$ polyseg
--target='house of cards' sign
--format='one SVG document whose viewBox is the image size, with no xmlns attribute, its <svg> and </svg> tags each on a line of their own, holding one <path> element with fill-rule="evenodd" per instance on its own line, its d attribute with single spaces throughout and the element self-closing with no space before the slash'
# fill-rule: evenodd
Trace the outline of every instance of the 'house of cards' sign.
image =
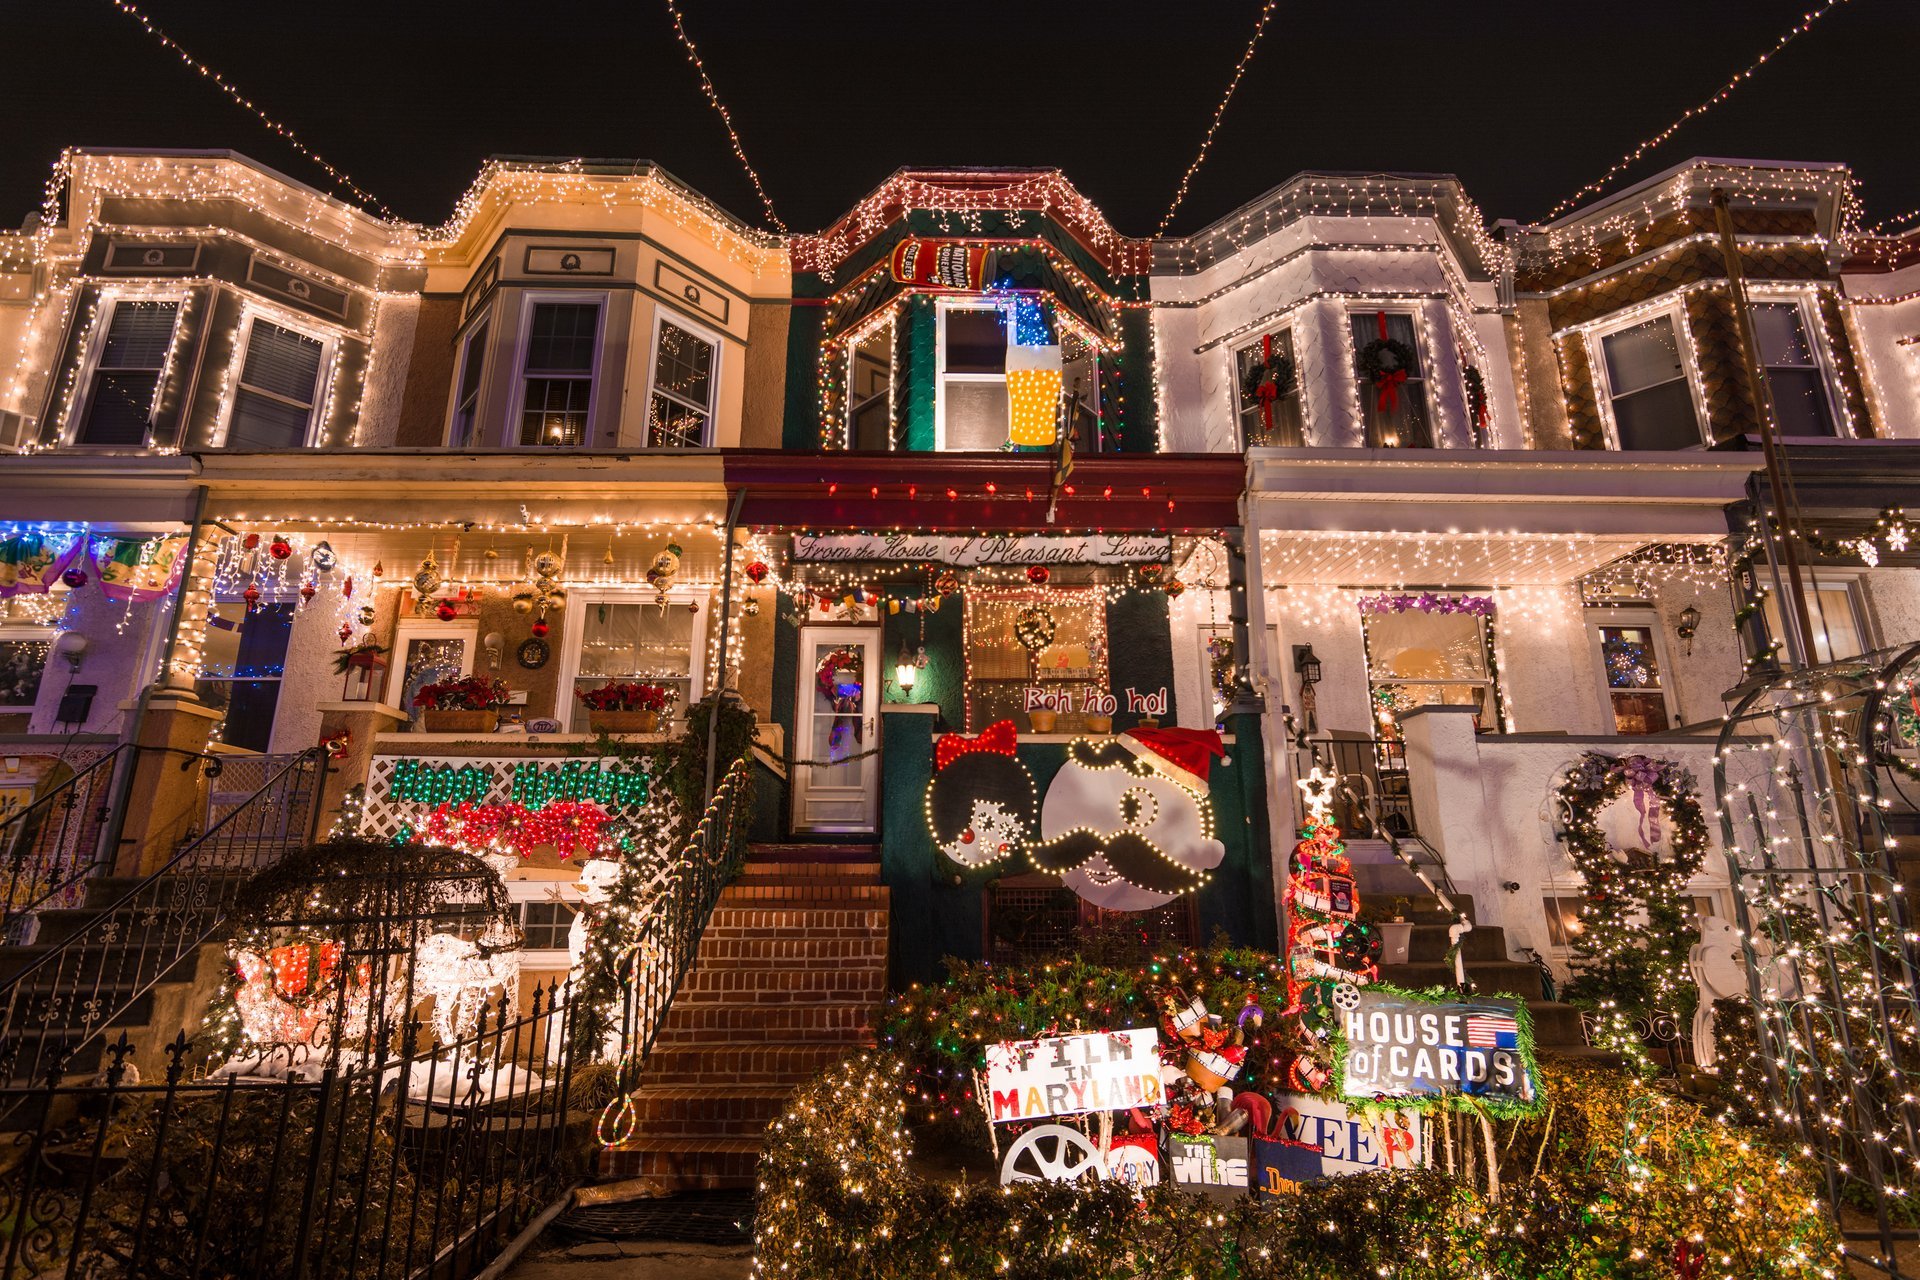
<svg viewBox="0 0 1920 1280">
<path fill-rule="evenodd" d="M 1531 1039 L 1521 1028 L 1516 1001 L 1505 999 L 1440 1000 L 1376 988 L 1360 989 L 1340 1012 L 1343 1041 L 1343 1093 L 1352 1098 L 1405 1098 L 1413 1105 L 1439 1097 L 1464 1094 L 1491 1101 L 1531 1104 L 1536 1095 Z"/>
<path fill-rule="evenodd" d="M 1129 534 L 981 536 L 886 534 L 795 535 L 792 547 L 795 562 L 932 562 L 959 566 L 1109 564 L 1164 562 L 1171 558 L 1171 537 Z"/>
<path fill-rule="evenodd" d="M 989 1119 L 995 1123 L 1099 1111 L 1158 1106 L 1163 1100 L 1158 1053 L 1158 1031 L 1152 1027 L 1079 1034 L 997 1044 L 986 1048 Z"/>
</svg>

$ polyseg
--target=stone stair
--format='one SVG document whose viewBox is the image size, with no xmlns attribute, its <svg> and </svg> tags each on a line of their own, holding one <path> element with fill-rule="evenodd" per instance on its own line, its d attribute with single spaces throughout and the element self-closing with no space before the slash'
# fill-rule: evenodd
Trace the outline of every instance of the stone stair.
<svg viewBox="0 0 1920 1280">
<path fill-rule="evenodd" d="M 1460 940 L 1467 974 L 1478 994 L 1514 997 L 1525 1001 L 1534 1022 L 1536 1048 L 1562 1056 L 1587 1056 L 1594 1052 L 1587 1047 L 1578 1010 L 1570 1005 L 1546 999 L 1540 971 L 1529 961 L 1510 959 L 1502 927 L 1477 926 Z M 1451 985 L 1454 980 L 1453 966 L 1446 956 L 1450 944 L 1447 917 L 1437 910 L 1414 912 L 1407 964 L 1381 966 L 1380 980 L 1409 990 Z M 1475 910 L 1470 896 L 1455 899 L 1471 920 Z"/>
<path fill-rule="evenodd" d="M 739 878 L 722 891 L 691 968 L 662 1025 L 636 1095 L 637 1137 L 599 1156 L 601 1178 L 649 1178 L 662 1191 L 752 1186 L 766 1126 L 778 1118 L 795 1088 L 871 1040 L 871 1016 L 884 994 L 888 954 L 888 891 L 880 882 L 878 852 L 874 846 L 755 845 Z"/>
</svg>

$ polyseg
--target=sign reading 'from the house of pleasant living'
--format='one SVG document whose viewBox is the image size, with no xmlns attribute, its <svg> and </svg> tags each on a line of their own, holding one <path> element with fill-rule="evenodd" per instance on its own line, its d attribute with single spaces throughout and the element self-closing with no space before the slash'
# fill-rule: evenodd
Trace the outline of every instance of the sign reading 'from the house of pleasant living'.
<svg viewBox="0 0 1920 1280">
<path fill-rule="evenodd" d="M 795 535 L 792 555 L 797 562 L 931 562 L 958 566 L 1112 564 L 1162 562 L 1171 559 L 1170 536 L 1115 534 L 1062 535 L 997 535 L 963 536 L 878 533 L 866 534 Z"/>
<path fill-rule="evenodd" d="M 1027 1120 L 1043 1117 L 1157 1106 L 1162 1100 L 1157 1031 L 1151 1027 L 1049 1037 L 991 1045 L 986 1048 L 989 1112 L 992 1123 Z"/>
</svg>

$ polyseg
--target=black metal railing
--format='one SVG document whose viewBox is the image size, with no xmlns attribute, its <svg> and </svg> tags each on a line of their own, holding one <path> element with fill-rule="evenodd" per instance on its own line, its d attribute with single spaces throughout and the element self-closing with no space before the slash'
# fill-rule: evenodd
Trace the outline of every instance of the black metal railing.
<svg viewBox="0 0 1920 1280">
<path fill-rule="evenodd" d="M 657 1033 L 691 965 L 720 894 L 744 860 L 753 811 L 751 762 L 742 758 L 729 767 L 690 838 L 665 870 L 665 881 L 632 937 L 619 1020 L 620 1063 L 614 1100 L 609 1103 L 598 1132 L 605 1143 L 612 1146 L 632 1135 L 635 1124 L 629 1096 L 636 1089 Z"/>
<path fill-rule="evenodd" d="M 1417 831 L 1402 743 L 1392 740 L 1314 738 L 1303 744 L 1311 760 L 1339 778 L 1364 781 L 1356 790 L 1371 796 L 1375 804 L 1371 807 L 1337 797 L 1334 821 L 1348 834 L 1363 838 L 1382 838 L 1375 828 L 1376 819 L 1385 832 L 1404 837 Z"/>
<path fill-rule="evenodd" d="M 0 822 L 0 853 L 5 857 L 4 886 L 0 888 L 0 941 L 30 942 L 34 913 L 46 906 L 69 905 L 83 893 L 83 881 L 103 871 L 112 853 L 103 847 L 112 814 L 113 785 L 120 766 L 132 767 L 133 747 L 121 743 L 86 764 L 68 778 Z"/>
<path fill-rule="evenodd" d="M 323 754 L 317 748 L 286 759 L 254 792 L 173 854 L 161 868 L 131 883 L 98 879 L 91 882 L 93 900 L 78 907 L 40 910 L 37 942 L 0 952 L 0 1082 L 40 1081 L 52 1074 L 92 1073 L 99 1065 L 97 1050 L 106 1028 L 130 1020 L 158 983 L 213 936 L 224 920 L 231 898 L 248 877 L 311 840 Z"/>
<path fill-rule="evenodd" d="M 48 1276 L 190 1280 L 250 1276 L 314 1280 L 454 1280 L 479 1273 L 523 1227 L 567 1192 L 583 1171 L 589 1117 L 574 1109 L 573 1002 L 558 983 L 535 990 L 524 1009 L 510 990 L 482 1005 L 472 1032 L 436 1046 L 417 1016 L 355 1064 L 330 1063 L 317 1079 L 192 1078 L 193 1043 L 182 1034 L 165 1046 L 159 1081 L 141 1084 L 132 1068 L 137 1049 L 124 1033 L 106 1049 L 106 1064 L 97 1083 L 65 1084 L 57 1068 L 36 1086 L 0 1086 L 0 1106 L 35 1119 L 16 1133 L 0 1179 L 0 1280 Z"/>
</svg>

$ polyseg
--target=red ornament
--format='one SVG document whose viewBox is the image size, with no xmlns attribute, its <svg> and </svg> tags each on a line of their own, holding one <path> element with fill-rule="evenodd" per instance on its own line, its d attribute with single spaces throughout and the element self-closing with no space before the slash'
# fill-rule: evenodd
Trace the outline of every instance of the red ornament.
<svg viewBox="0 0 1920 1280">
<path fill-rule="evenodd" d="M 687 605 L 687 609 L 690 614 L 697 614 L 699 611 L 699 605 L 697 601 L 689 601 Z"/>
<path fill-rule="evenodd" d="M 453 621 L 458 615 L 458 610 L 451 601 L 443 601 L 436 607 L 436 616 L 443 622 Z"/>
<path fill-rule="evenodd" d="M 260 541 L 260 536 L 256 533 L 251 532 L 244 536 L 242 544 L 244 550 L 252 550 L 257 549 Z"/>
<path fill-rule="evenodd" d="M 345 578 L 342 591 L 343 598 L 351 598 L 353 591 L 353 577 L 350 575 Z"/>
<path fill-rule="evenodd" d="M 65 571 L 61 576 L 63 583 L 70 588 L 76 590 L 86 585 L 89 580 L 88 575 L 82 570 L 73 568 Z"/>
<path fill-rule="evenodd" d="M 746 566 L 745 573 L 751 582 L 758 584 L 766 578 L 769 572 L 769 568 L 763 561 L 755 560 Z"/>
<path fill-rule="evenodd" d="M 311 601 L 317 592 L 317 589 L 311 581 L 301 586 L 299 594 L 301 595 L 303 603 Z"/>
<path fill-rule="evenodd" d="M 351 638 L 353 633 L 351 623 L 343 623 L 340 628 L 338 634 L 340 641 L 344 646 Z"/>
<path fill-rule="evenodd" d="M 241 595 L 249 613 L 255 611 L 258 606 L 261 594 L 256 586 L 250 584 Z"/>
<path fill-rule="evenodd" d="M 1186 588 L 1185 584 L 1176 577 L 1165 582 L 1164 590 L 1169 597 L 1177 597 L 1183 593 Z"/>
<path fill-rule="evenodd" d="M 531 635 L 536 638 L 543 638 L 548 634 L 550 629 L 549 624 L 543 621 L 535 621 L 530 628 Z"/>
<path fill-rule="evenodd" d="M 1158 563 L 1149 563 L 1141 566 L 1139 570 L 1140 576 L 1145 580 L 1150 582 L 1158 580 L 1163 572 L 1163 566 Z"/>
<path fill-rule="evenodd" d="M 276 535 L 269 544 L 269 555 L 276 560 L 285 560 L 291 556 L 293 549 L 289 542 L 282 536 Z"/>
<path fill-rule="evenodd" d="M 1035 585 L 1042 585 L 1049 581 L 1050 571 L 1045 565 L 1032 565 L 1026 571 L 1026 575 L 1029 582 Z"/>
</svg>

